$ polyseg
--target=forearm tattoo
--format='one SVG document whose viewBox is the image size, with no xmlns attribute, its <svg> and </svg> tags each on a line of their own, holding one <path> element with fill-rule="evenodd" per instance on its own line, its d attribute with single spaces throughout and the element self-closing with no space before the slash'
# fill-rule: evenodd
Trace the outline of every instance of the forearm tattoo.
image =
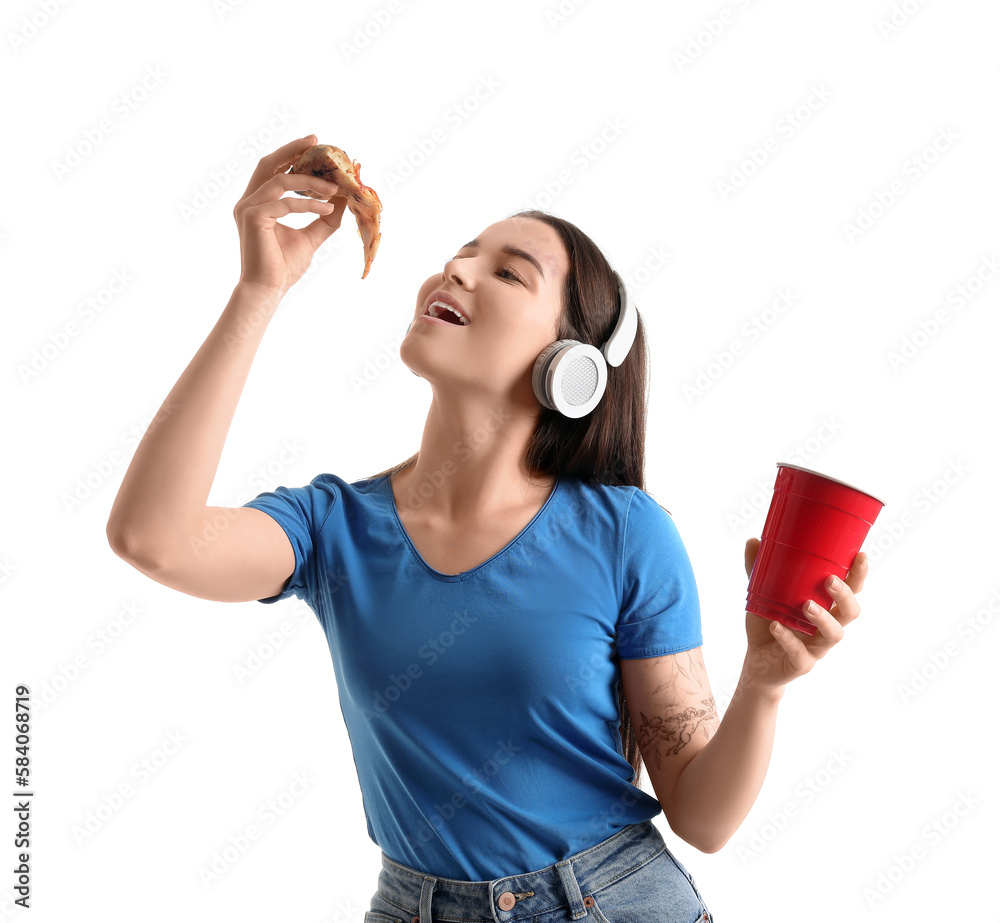
<svg viewBox="0 0 1000 923">
<path fill-rule="evenodd" d="M 678 753 L 700 734 L 707 740 L 711 739 L 720 722 L 717 713 L 714 698 L 711 694 L 697 706 L 680 707 L 680 703 L 691 693 L 708 685 L 702 682 L 705 673 L 703 663 L 688 651 L 676 656 L 678 671 L 674 678 L 658 687 L 653 694 L 653 703 L 657 708 L 657 713 L 650 717 L 640 710 L 640 725 L 635 734 L 644 760 L 653 762 L 657 769 L 662 768 L 662 762 L 665 757 Z"/>
</svg>

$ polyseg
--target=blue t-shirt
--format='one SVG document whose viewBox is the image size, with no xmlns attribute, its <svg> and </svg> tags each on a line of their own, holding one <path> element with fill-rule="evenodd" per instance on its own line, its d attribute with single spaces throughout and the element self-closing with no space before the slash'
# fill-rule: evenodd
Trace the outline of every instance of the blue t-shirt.
<svg viewBox="0 0 1000 923">
<path fill-rule="evenodd" d="M 654 817 L 662 810 L 657 800 L 631 783 L 632 769 L 622 752 L 615 685 L 621 675 L 616 657 L 644 659 L 701 646 L 700 602 L 690 561 L 671 516 L 649 495 L 633 486 L 588 485 L 580 478 L 560 476 L 539 513 L 503 550 L 471 570 L 455 575 L 440 574 L 422 559 L 400 521 L 387 476 L 348 482 L 327 472 L 304 487 L 279 487 L 244 504 L 269 514 L 284 529 L 295 552 L 295 570 L 280 595 L 259 600 L 269 604 L 295 594 L 313 608 L 326 634 L 335 672 L 341 709 L 353 750 L 370 837 L 392 860 L 439 877 L 481 881 L 537 870 L 605 840 L 624 826 Z"/>
</svg>

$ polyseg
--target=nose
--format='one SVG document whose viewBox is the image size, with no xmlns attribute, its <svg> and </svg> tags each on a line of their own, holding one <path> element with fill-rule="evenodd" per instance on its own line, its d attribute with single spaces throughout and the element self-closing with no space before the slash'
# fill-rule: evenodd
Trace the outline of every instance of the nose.
<svg viewBox="0 0 1000 923">
<path fill-rule="evenodd" d="M 465 288 L 464 281 L 467 275 L 464 271 L 460 272 L 457 258 L 453 258 L 446 261 L 442 275 L 444 280 L 452 279 Z"/>
</svg>

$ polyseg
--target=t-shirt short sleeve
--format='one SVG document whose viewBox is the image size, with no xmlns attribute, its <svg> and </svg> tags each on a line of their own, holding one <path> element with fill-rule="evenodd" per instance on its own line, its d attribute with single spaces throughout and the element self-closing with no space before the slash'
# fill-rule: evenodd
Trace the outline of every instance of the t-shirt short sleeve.
<svg viewBox="0 0 1000 923">
<path fill-rule="evenodd" d="M 671 515 L 649 495 L 637 488 L 634 493 L 627 513 L 623 547 L 622 572 L 622 605 L 617 625 L 617 651 L 620 658 L 639 658 L 659 656 L 695 648 L 702 644 L 700 603 L 692 565 Z"/>
<path fill-rule="evenodd" d="M 295 557 L 295 569 L 279 594 L 257 600 L 262 603 L 273 603 L 293 595 L 312 605 L 317 585 L 317 537 L 323 524 L 340 498 L 339 488 L 329 479 L 319 474 L 308 486 L 291 488 L 279 485 L 274 491 L 263 492 L 242 506 L 260 510 L 273 518 L 284 530 L 293 548 Z"/>
</svg>

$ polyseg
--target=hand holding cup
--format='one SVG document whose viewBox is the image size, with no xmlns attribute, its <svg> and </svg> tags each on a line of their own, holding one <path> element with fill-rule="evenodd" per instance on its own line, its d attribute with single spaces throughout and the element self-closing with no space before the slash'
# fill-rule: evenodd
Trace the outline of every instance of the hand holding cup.
<svg viewBox="0 0 1000 923">
<path fill-rule="evenodd" d="M 750 672 L 756 685 L 777 687 L 806 672 L 844 636 L 844 626 L 861 614 L 855 595 L 861 588 L 868 570 L 867 557 L 859 550 L 884 503 L 875 497 L 841 481 L 800 466 L 778 463 L 779 469 L 761 540 L 749 539 L 745 551 L 745 564 L 749 579 L 746 612 Z"/>
<path fill-rule="evenodd" d="M 863 587 L 868 571 L 868 557 L 859 551 L 843 581 L 831 574 L 823 585 L 836 602 L 831 609 L 825 609 L 810 601 L 803 605 L 802 613 L 814 627 L 815 635 L 803 634 L 776 620 L 767 620 L 747 610 L 746 623 L 748 651 L 744 669 L 747 678 L 758 688 L 777 688 L 810 671 L 819 659 L 844 638 L 844 627 L 860 616 L 860 605 L 856 597 Z M 750 577 L 761 543 L 756 537 L 747 541 L 745 549 L 746 576 Z M 814 613 L 810 606 L 816 606 Z"/>
</svg>

